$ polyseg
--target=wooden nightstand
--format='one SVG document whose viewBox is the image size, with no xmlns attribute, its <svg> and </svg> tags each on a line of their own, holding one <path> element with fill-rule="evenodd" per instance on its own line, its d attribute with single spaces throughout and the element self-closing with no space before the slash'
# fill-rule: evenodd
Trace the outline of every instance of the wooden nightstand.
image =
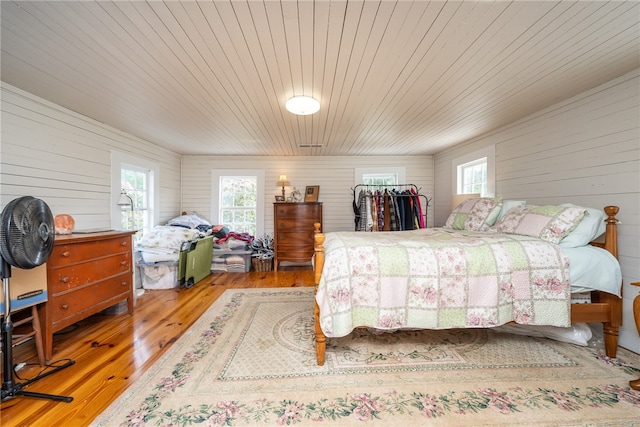
<svg viewBox="0 0 640 427">
<path fill-rule="evenodd" d="M 298 262 L 310 262 L 314 252 L 314 223 L 318 222 L 322 223 L 322 202 L 302 202 L 300 203 L 274 203 L 274 271 L 277 271 L 279 263 L 283 261 Z"/>
</svg>

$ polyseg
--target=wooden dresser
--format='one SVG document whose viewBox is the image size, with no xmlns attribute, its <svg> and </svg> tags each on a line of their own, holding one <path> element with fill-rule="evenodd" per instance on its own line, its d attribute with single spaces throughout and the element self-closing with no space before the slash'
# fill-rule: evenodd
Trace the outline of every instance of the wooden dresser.
<svg viewBox="0 0 640 427">
<path fill-rule="evenodd" d="M 133 278 L 132 235 L 136 231 L 111 231 L 85 234 L 56 235 L 53 250 L 46 263 L 48 301 L 38 306 L 44 345 L 45 358 L 48 364 L 53 354 L 53 334 L 58 331 L 122 301 L 127 301 L 128 311 L 131 315 L 134 309 Z"/>
<path fill-rule="evenodd" d="M 302 203 L 274 203 L 274 270 L 277 271 L 279 263 L 283 261 L 288 261 L 297 263 L 310 261 L 314 253 L 314 242 L 313 238 L 314 232 L 314 223 L 318 222 L 322 223 L 322 202 L 304 202 Z"/>
</svg>

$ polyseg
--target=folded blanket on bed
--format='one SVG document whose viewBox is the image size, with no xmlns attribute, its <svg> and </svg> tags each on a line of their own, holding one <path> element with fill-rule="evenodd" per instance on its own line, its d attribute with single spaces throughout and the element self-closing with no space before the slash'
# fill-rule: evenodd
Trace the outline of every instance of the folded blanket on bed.
<svg viewBox="0 0 640 427">
<path fill-rule="evenodd" d="M 570 292 L 568 259 L 557 245 L 526 236 L 439 229 L 423 229 L 413 231 L 378 233 L 335 232 L 326 234 L 324 266 L 316 297 L 321 312 L 320 323 L 326 336 L 333 337 L 345 336 L 360 325 L 380 329 L 415 328 L 441 329 L 496 326 L 513 321 L 523 324 L 570 326 Z"/>
<path fill-rule="evenodd" d="M 154 227 L 152 230 L 142 236 L 135 249 L 140 252 L 145 263 L 159 262 L 164 261 L 178 261 L 181 248 L 183 243 L 195 239 L 204 235 L 197 229 L 191 229 L 178 226 L 162 225 Z"/>
<path fill-rule="evenodd" d="M 174 252 L 179 252 L 183 242 L 191 240 L 200 236 L 199 230 L 175 226 L 156 226 L 149 232 L 144 234 L 136 246 L 141 249 L 147 249 L 145 248 L 156 249 L 160 248 L 170 250 Z"/>
</svg>

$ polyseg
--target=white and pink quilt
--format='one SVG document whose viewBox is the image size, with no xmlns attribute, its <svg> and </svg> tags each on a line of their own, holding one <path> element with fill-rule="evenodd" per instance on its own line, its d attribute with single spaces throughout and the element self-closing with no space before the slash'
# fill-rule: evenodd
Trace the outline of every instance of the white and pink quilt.
<svg viewBox="0 0 640 427">
<path fill-rule="evenodd" d="M 536 238 L 512 234 L 464 231 L 437 228 L 409 231 L 377 233 L 335 232 L 326 234 L 324 266 L 316 297 L 321 313 L 320 324 L 326 337 L 338 337 L 348 335 L 354 328 L 362 326 L 385 330 L 404 328 L 435 329 L 483 327 L 497 326 L 513 321 L 522 324 L 570 327 L 570 303 L 569 262 L 559 246 Z"/>
</svg>

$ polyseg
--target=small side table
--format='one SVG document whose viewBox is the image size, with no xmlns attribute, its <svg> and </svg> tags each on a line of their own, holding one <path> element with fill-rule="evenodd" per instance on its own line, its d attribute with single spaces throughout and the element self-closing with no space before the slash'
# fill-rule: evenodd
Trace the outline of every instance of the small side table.
<svg viewBox="0 0 640 427">
<path fill-rule="evenodd" d="M 640 293 L 634 299 L 633 307 L 634 317 L 637 329 L 640 335 Z M 633 380 L 629 382 L 630 387 L 635 390 L 640 390 L 640 377 L 639 379 Z M 640 282 L 634 282 L 630 285 L 639 286 L 640 288 Z"/>
</svg>

